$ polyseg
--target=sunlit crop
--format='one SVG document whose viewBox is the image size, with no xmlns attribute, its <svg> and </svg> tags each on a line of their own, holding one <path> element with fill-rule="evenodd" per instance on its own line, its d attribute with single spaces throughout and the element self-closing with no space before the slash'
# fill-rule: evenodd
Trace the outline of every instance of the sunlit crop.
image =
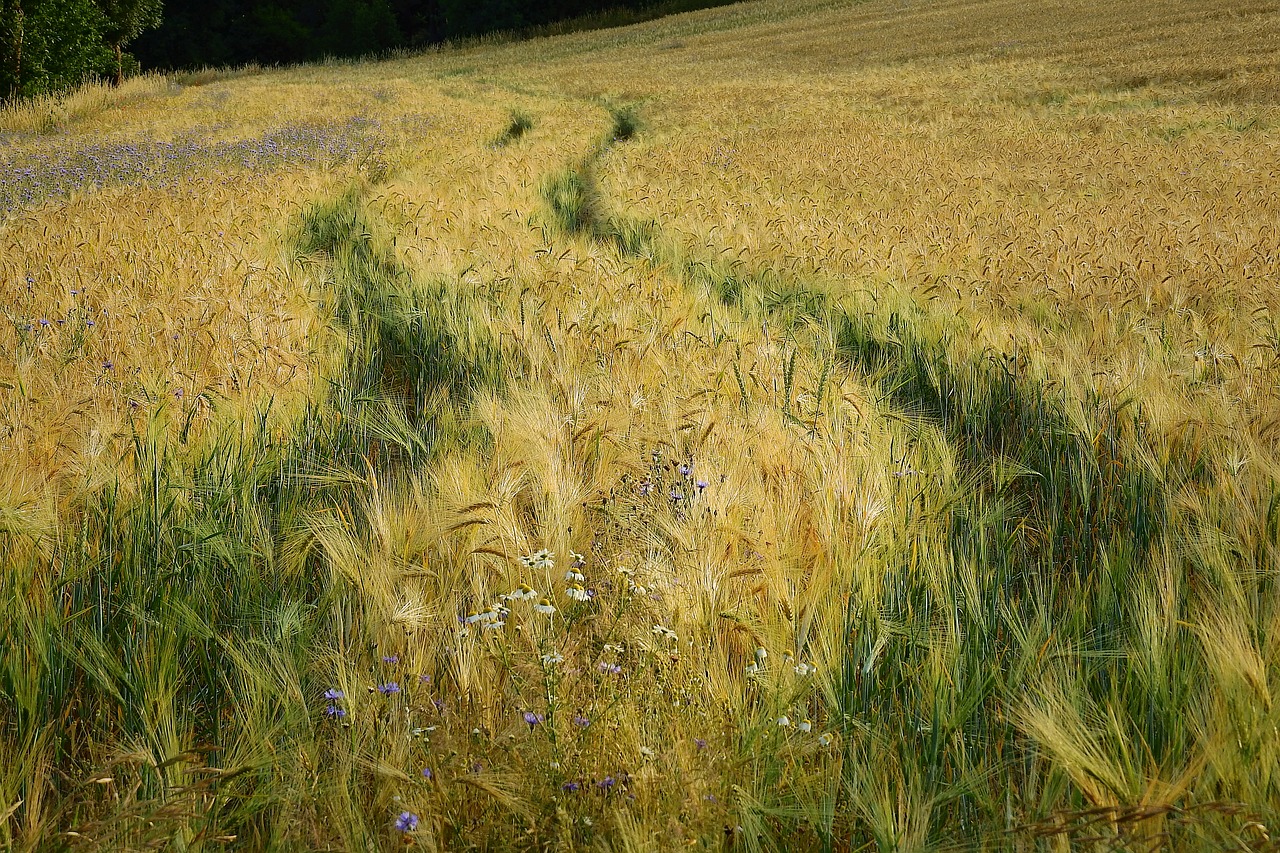
<svg viewBox="0 0 1280 853">
<path fill-rule="evenodd" d="M 0 116 L 0 637 L 0 845 L 23 849 L 375 849 L 1272 850 L 1280 827 L 1280 603 L 1277 599 L 1280 255 L 1280 31 L 1266 4 L 1068 1 L 1039 16 L 1014 3 L 784 3 L 764 0 L 617 29 L 519 42 L 470 44 L 384 62 L 157 79 L 9 109 Z"/>
</svg>

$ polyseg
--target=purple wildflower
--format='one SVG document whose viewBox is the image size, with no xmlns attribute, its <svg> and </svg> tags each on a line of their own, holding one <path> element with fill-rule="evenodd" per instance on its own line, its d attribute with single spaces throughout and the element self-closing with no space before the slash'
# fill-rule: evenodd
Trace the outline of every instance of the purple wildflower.
<svg viewBox="0 0 1280 853">
<path fill-rule="evenodd" d="M 400 814 L 396 820 L 395 827 L 398 831 L 405 833 L 415 831 L 419 823 L 419 817 L 411 812 L 405 811 Z"/>
<path fill-rule="evenodd" d="M 530 711 L 526 711 L 522 713 L 524 721 L 529 725 L 531 729 L 535 726 L 544 722 L 545 718 L 544 716 Z"/>
<path fill-rule="evenodd" d="M 339 700 L 344 698 L 344 693 L 340 690 L 330 688 L 324 692 L 323 697 L 324 699 L 332 701 Z"/>
<path fill-rule="evenodd" d="M 585 728 L 589 727 L 591 723 L 589 719 L 581 715 L 574 715 L 573 722 L 580 727 Z"/>
<path fill-rule="evenodd" d="M 699 491 L 700 492 L 706 489 L 709 485 L 708 481 L 703 480 L 699 480 L 696 482 L 696 486 Z"/>
<path fill-rule="evenodd" d="M 612 776 L 607 776 L 598 782 L 597 783 L 597 787 L 606 792 L 613 788 L 616 783 L 616 779 Z"/>
<path fill-rule="evenodd" d="M 430 780 L 434 777 L 432 771 L 429 767 L 422 769 L 421 774 L 424 779 Z"/>
<path fill-rule="evenodd" d="M 692 466 L 688 463 L 682 463 L 679 467 L 679 472 L 682 476 L 687 477 L 691 474 L 692 470 Z"/>
<path fill-rule="evenodd" d="M 346 717 L 346 710 L 336 705 L 331 704 L 326 707 L 324 712 L 327 717 L 334 719 L 340 719 Z"/>
<path fill-rule="evenodd" d="M 707 745 L 707 740 L 700 738 L 695 738 L 695 745 L 699 751 L 706 749 Z"/>
<path fill-rule="evenodd" d="M 562 784 L 562 790 L 568 793 L 576 793 L 581 790 L 581 784 L 576 781 L 570 781 Z"/>
<path fill-rule="evenodd" d="M 616 675 L 622 673 L 622 668 L 618 665 L 602 661 L 598 665 L 598 669 L 603 673 Z"/>
<path fill-rule="evenodd" d="M 383 656 L 382 659 L 383 663 L 388 664 L 394 664 L 399 662 L 399 657 L 394 655 L 389 656 Z"/>
<path fill-rule="evenodd" d="M 377 686 L 377 690 L 384 695 L 390 695 L 400 693 L 401 689 L 397 682 L 391 682 Z"/>
</svg>

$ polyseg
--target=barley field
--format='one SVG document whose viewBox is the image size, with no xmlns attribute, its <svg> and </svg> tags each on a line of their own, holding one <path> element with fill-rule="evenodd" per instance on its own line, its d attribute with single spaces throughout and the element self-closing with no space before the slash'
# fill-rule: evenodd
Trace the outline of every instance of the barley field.
<svg viewBox="0 0 1280 853">
<path fill-rule="evenodd" d="M 1272 0 L 865 0 L 759 0 L 619 28 L 518 41 L 491 39 L 373 62 L 151 76 L 0 109 L 0 849 L 19 850 L 872 850 L 1147 851 L 1280 850 L 1280 142 L 1280 6 Z"/>
</svg>

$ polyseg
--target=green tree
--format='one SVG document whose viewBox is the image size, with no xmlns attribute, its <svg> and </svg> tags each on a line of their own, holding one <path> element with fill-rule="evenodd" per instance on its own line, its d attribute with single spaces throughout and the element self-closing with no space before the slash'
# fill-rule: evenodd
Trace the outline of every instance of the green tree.
<svg viewBox="0 0 1280 853">
<path fill-rule="evenodd" d="M 90 0 L 0 0 L 0 98 L 27 96 L 74 87 L 89 78 L 106 73 L 110 67 L 110 52 L 103 39 L 107 23 L 102 11 Z"/>
<path fill-rule="evenodd" d="M 162 19 L 163 0 L 97 0 L 107 22 L 104 34 L 115 55 L 115 79 L 117 86 L 123 82 L 123 46 L 137 38 L 144 31 L 159 26 Z"/>
<path fill-rule="evenodd" d="M 328 0 L 321 29 L 318 33 L 318 46 L 326 53 L 336 56 L 361 56 L 394 47 L 401 42 L 402 37 L 392 10 L 384 0 Z"/>
</svg>

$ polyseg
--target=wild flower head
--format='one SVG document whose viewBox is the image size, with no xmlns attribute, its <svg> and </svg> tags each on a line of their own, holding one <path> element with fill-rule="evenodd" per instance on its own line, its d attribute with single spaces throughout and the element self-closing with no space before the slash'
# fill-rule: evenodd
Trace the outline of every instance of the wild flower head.
<svg viewBox="0 0 1280 853">
<path fill-rule="evenodd" d="M 521 558 L 522 564 L 527 568 L 538 570 L 549 570 L 554 568 L 555 564 L 554 557 L 550 551 L 546 549 L 542 549 L 531 554 Z"/>
</svg>

